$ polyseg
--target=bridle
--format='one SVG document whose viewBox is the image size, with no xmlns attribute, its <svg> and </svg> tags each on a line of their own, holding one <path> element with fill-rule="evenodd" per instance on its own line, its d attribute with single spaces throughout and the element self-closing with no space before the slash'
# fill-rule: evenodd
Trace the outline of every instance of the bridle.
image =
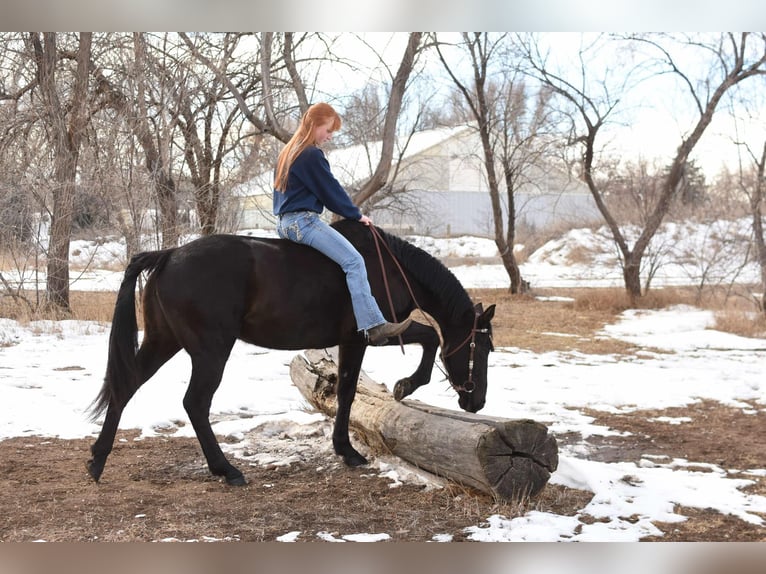
<svg viewBox="0 0 766 574">
<path fill-rule="evenodd" d="M 447 373 L 437 363 L 437 366 L 455 391 L 471 394 L 476 386 L 473 380 L 473 370 L 477 333 L 490 334 L 490 350 L 492 346 L 490 329 L 486 328 L 479 329 L 477 324 L 480 314 L 475 314 L 472 328 L 465 339 L 453 349 L 445 353 L 442 345 L 441 356 L 442 361 L 446 366 L 445 359 L 456 353 L 468 343 L 470 349 L 468 367 L 468 379 L 463 385 L 454 384 Z M 432 320 L 421 308 L 416 298 L 404 271 L 388 245 L 381 237 L 374 225 L 369 225 L 374 241 L 378 256 L 386 292 L 393 319 L 397 321 L 385 268 L 380 243 L 385 246 L 391 258 L 397 267 L 417 309 L 421 311 L 430 323 Z M 404 354 L 402 338 L 399 334 L 400 346 Z M 430 325 L 435 328 L 434 324 Z"/>
<path fill-rule="evenodd" d="M 457 391 L 460 391 L 471 394 L 475 389 L 475 383 L 473 380 L 473 371 L 476 342 L 476 337 L 477 333 L 490 334 L 490 329 L 486 328 L 478 329 L 477 324 L 480 314 L 475 314 L 472 328 L 468 336 L 458 345 L 453 349 L 446 353 L 442 350 L 441 358 L 444 364 L 445 359 L 460 351 L 466 344 L 469 344 L 468 379 L 463 385 L 456 385 L 450 381 L 451 386 Z"/>
</svg>

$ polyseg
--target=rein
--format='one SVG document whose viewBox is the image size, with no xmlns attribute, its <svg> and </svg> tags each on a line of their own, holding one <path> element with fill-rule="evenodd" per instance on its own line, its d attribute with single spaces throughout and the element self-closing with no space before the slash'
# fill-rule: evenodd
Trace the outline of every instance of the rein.
<svg viewBox="0 0 766 574">
<path fill-rule="evenodd" d="M 396 322 L 397 318 L 385 269 L 382 252 L 380 248 L 380 243 L 383 243 L 398 269 L 417 308 L 422 311 L 409 282 L 397 259 L 391 251 L 387 243 L 380 236 L 379 232 L 373 225 L 369 225 L 374 241 L 378 257 L 381 270 L 386 293 L 391 313 L 394 321 Z M 405 354 L 402 337 L 401 333 L 398 338 L 402 354 Z"/>
<path fill-rule="evenodd" d="M 472 328 L 467 337 L 453 349 L 444 354 L 443 345 L 441 354 L 442 362 L 457 352 L 470 342 L 470 350 L 468 368 L 468 379 L 464 385 L 457 385 L 452 382 L 447 374 L 441 367 L 437 365 L 447 379 L 454 390 L 472 393 L 476 387 L 472 377 L 473 372 L 475 349 L 475 339 L 477 333 L 488 333 L 489 329 L 477 329 L 479 314 L 475 314 Z M 395 312 L 380 245 L 382 242 L 399 271 L 417 309 L 422 312 L 431 323 L 429 316 L 424 313 L 416 298 L 407 277 L 398 260 L 386 242 L 382 238 L 374 225 L 369 225 L 372 234 L 377 252 L 389 305 L 394 321 L 397 320 Z M 402 336 L 398 335 L 400 345 L 403 355 L 404 351 Z"/>
</svg>

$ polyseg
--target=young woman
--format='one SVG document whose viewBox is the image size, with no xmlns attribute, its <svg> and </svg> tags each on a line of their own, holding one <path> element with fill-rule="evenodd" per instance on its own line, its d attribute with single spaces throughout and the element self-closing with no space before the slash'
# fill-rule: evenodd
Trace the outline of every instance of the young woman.
<svg viewBox="0 0 766 574">
<path fill-rule="evenodd" d="M 358 330 L 365 333 L 369 343 L 375 345 L 383 344 L 389 338 L 400 334 L 411 324 L 411 318 L 399 323 L 390 323 L 385 320 L 371 291 L 363 258 L 349 241 L 333 228 L 319 218 L 325 208 L 345 218 L 357 220 L 368 226 L 373 222 L 359 210 L 333 175 L 323 151 L 318 147 L 328 141 L 341 125 L 340 115 L 327 103 L 318 103 L 311 106 L 302 117 L 299 127 L 279 155 L 275 176 L 275 187 L 273 203 L 274 214 L 278 216 L 277 231 L 280 237 L 311 246 L 339 264 L 345 273 Z"/>
</svg>

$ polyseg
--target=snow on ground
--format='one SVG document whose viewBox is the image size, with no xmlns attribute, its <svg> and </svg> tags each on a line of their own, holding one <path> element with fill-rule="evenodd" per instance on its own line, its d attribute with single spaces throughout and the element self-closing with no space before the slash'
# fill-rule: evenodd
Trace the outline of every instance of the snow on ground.
<svg viewBox="0 0 766 574">
<path fill-rule="evenodd" d="M 740 247 L 751 235 L 750 224 L 747 218 L 733 221 L 714 221 L 706 224 L 668 223 L 662 226 L 656 235 L 645 258 L 644 265 L 653 267 L 652 285 L 698 285 L 703 274 L 709 283 L 760 283 L 760 271 L 755 263 L 742 264 Z M 624 284 L 615 246 L 606 228 L 595 229 L 574 229 L 540 247 L 521 264 L 522 276 L 534 287 L 620 287 Z M 126 264 L 126 248 L 124 239 L 114 237 L 95 240 L 76 240 L 71 243 L 70 253 L 72 288 L 78 290 L 118 290 L 121 272 Z M 487 258 L 498 257 L 497 247 L 492 239 L 469 236 L 446 238 L 410 236 L 405 238 L 438 258 Z M 481 273 L 476 273 L 477 265 L 461 265 L 453 267 L 452 271 L 466 288 L 508 287 L 509 280 L 502 264 L 481 264 Z M 19 269 L 2 270 L 4 277 L 12 286 L 21 281 L 29 288 L 34 288 L 35 282 L 44 285 L 44 269 L 36 273 L 28 262 Z M 251 236 L 276 237 L 275 231 L 255 229 L 239 232 Z M 156 238 L 146 238 L 141 249 L 158 249 Z M 634 228 L 624 231 L 630 242 L 634 241 L 637 233 Z M 183 236 L 182 244 L 195 236 Z M 644 269 L 642 275 L 644 281 L 650 271 Z"/>
<path fill-rule="evenodd" d="M 710 508 L 735 516 L 755 526 L 764 526 L 759 514 L 766 513 L 766 498 L 742 492 L 751 474 L 766 473 L 765 469 L 725 469 L 710 464 L 704 472 L 699 461 L 657 459 L 649 453 L 638 463 L 604 463 L 588 460 L 587 437 L 612 434 L 579 411 L 583 407 L 609 411 L 680 406 L 707 399 L 742 408 L 743 417 L 754 414 L 746 400 L 766 409 L 766 390 L 761 377 L 766 352 L 749 350 L 739 340 L 732 351 L 697 353 L 696 349 L 708 347 L 721 333 L 698 329 L 698 311 L 681 307 L 669 310 L 642 313 L 640 317 L 628 317 L 616 325 L 619 336 L 635 342 L 646 336 L 654 348 L 657 322 L 670 322 L 676 327 L 676 339 L 685 338 L 691 345 L 671 354 L 619 362 L 609 357 L 574 356 L 554 353 L 537 355 L 512 348 L 501 348 L 491 356 L 488 402 L 483 413 L 512 418 L 526 417 L 548 422 L 553 433 L 581 433 L 584 442 L 561 450 L 559 467 L 550 482 L 592 491 L 595 497 L 581 512 L 605 520 L 588 525 L 578 519 L 532 511 L 519 518 L 487 517 L 487 523 L 470 529 L 470 536 L 478 540 L 577 540 L 626 541 L 660 533 L 654 523 L 685 520 L 673 511 L 675 506 Z M 105 366 L 108 326 L 68 320 L 57 324 L 34 322 L 24 325 L 5 319 L 0 320 L 3 346 L 0 350 L 0 438 L 38 435 L 71 438 L 95 435 L 100 425 L 88 422 L 84 411 L 99 389 Z M 328 424 L 321 414 L 308 412 L 305 400 L 291 383 L 287 366 L 295 353 L 268 350 L 237 343 L 212 407 L 216 433 L 243 438 L 257 426 L 260 433 L 292 427 L 291 432 Z M 125 411 L 121 427 L 140 429 L 143 436 L 163 435 L 193 436 L 181 403 L 190 369 L 188 358 L 182 353 L 169 362 L 135 397 Z M 398 348 L 370 349 L 364 368 L 374 378 L 389 385 L 415 368 L 419 354 L 410 347 L 402 357 Z M 456 398 L 435 372 L 433 383 L 415 394 L 420 401 L 456 409 Z M 280 462 L 258 457 L 258 446 L 241 441 L 226 447 L 236 453 L 251 449 L 250 461 L 263 464 Z M 389 465 L 379 470 L 398 481 L 397 469 Z M 747 342 L 766 349 L 766 340 Z M 329 452 L 329 437 L 320 437 L 326 444 Z"/>
<path fill-rule="evenodd" d="M 643 262 L 642 281 L 645 282 L 652 266 L 652 285 L 678 286 L 683 285 L 699 285 L 703 276 L 708 284 L 727 284 L 734 282 L 759 284 L 760 271 L 756 263 L 742 264 L 742 246 L 751 240 L 751 223 L 745 219 L 733 221 L 716 221 L 706 224 L 683 224 L 669 223 L 662 226 L 652 242 Z M 606 228 L 595 229 L 574 229 L 540 247 L 520 265 L 523 277 L 534 287 L 576 287 L 582 285 L 594 287 L 622 287 L 624 283 L 618 261 L 616 248 Z M 457 266 L 453 271 L 465 286 L 487 288 L 509 285 L 509 279 L 501 264 L 486 266 L 477 277 L 472 273 L 474 265 Z M 458 238 L 463 252 L 471 253 L 475 257 L 487 257 L 498 254 L 493 241 L 475 238 L 472 243 L 465 238 Z M 625 233 L 631 246 L 637 237 L 637 229 L 627 229 Z M 447 250 L 458 250 L 450 245 Z"/>
<path fill-rule="evenodd" d="M 753 479 L 766 473 L 766 468 L 730 469 L 697 461 L 654 456 L 648 451 L 638 463 L 606 463 L 588 460 L 588 437 L 615 433 L 582 413 L 584 408 L 614 412 L 680 407 L 707 399 L 741 409 L 743 418 L 766 408 L 766 385 L 763 381 L 766 340 L 743 338 L 711 330 L 712 317 L 709 311 L 682 306 L 656 311 L 627 311 L 601 334 L 667 353 L 646 352 L 630 359 L 557 352 L 536 354 L 516 348 L 500 348 L 490 356 L 489 389 L 484 414 L 512 418 L 531 418 L 546 423 L 554 433 L 581 433 L 582 442 L 561 448 L 559 467 L 550 482 L 594 492 L 592 500 L 573 517 L 533 511 L 512 520 L 498 514 L 467 530 L 472 539 L 486 541 L 633 541 L 662 534 L 656 524 L 684 521 L 676 507 L 712 508 L 763 529 L 766 498 L 742 491 Z M 0 318 L 0 438 L 40 435 L 67 438 L 94 436 L 101 426 L 88 421 L 85 411 L 99 390 L 105 368 L 109 325 L 76 321 L 19 323 Z M 215 432 L 241 439 L 225 448 L 255 464 L 279 463 L 248 443 L 248 433 L 257 427 L 261 437 L 286 430 L 297 435 L 319 435 L 330 453 L 329 423 L 322 414 L 312 413 L 289 377 L 289 364 L 296 353 L 268 350 L 237 342 L 211 409 Z M 124 412 L 120 427 L 140 429 L 142 436 L 162 435 L 194 436 L 181 403 L 190 371 L 190 360 L 181 353 L 165 365 L 148 384 L 141 388 Z M 403 357 L 399 348 L 371 348 L 365 357 L 364 369 L 371 377 L 392 387 L 395 381 L 413 371 L 419 360 L 418 347 L 407 347 Z M 580 279 L 583 285 L 597 284 L 615 270 L 591 262 L 588 272 L 572 270 L 563 258 L 557 261 L 534 254 L 525 264 L 524 277 Z M 495 243 L 461 237 L 451 241 L 422 240 L 429 252 L 487 257 Z M 466 286 L 507 287 L 507 276 L 494 265 L 475 265 L 452 269 Z M 441 407 L 458 409 L 456 398 L 437 370 L 430 385 L 417 391 L 413 398 Z M 116 289 L 121 271 L 94 273 L 75 288 Z M 405 466 L 379 460 L 379 472 L 393 481 L 412 480 Z M 333 541 L 384 540 L 387 534 L 351 533 Z M 294 541 L 301 533 L 286 532 L 279 540 Z M 549 245 L 544 249 L 561 254 L 564 245 Z M 74 245 L 87 258 L 85 245 Z M 580 521 L 582 514 L 601 519 Z M 585 241 L 584 232 L 569 238 Z M 672 424 L 684 424 L 683 416 Z M 288 452 L 281 462 L 289 464 Z"/>
</svg>

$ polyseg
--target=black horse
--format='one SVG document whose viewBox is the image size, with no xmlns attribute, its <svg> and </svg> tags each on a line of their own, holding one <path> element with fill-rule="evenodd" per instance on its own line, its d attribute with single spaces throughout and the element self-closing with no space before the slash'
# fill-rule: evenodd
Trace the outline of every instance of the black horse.
<svg viewBox="0 0 766 574">
<path fill-rule="evenodd" d="M 290 350 L 339 346 L 337 408 L 333 434 L 334 451 L 351 467 L 368 463 L 350 444 L 348 423 L 367 341 L 357 330 L 343 273 L 339 266 L 312 248 L 285 240 L 214 234 L 195 240 L 181 247 L 137 254 L 129 262 L 117 297 L 109 341 L 109 353 L 104 383 L 91 409 L 94 420 L 106 410 L 102 430 L 92 447 L 88 470 L 93 479 L 98 481 L 111 451 L 122 411 L 139 387 L 182 348 L 191 356 L 192 374 L 183 402 L 211 471 L 237 486 L 246 482 L 241 472 L 229 463 L 218 444 L 209 421 L 209 408 L 236 339 L 263 347 Z M 492 347 L 490 322 L 494 314 L 494 304 L 485 310 L 474 303 L 453 274 L 432 255 L 395 236 L 349 220 L 334 224 L 364 255 L 373 292 L 388 320 L 402 320 L 418 306 L 437 322 L 443 338 L 442 357 L 451 384 L 457 391 L 461 409 L 478 412 L 485 404 L 488 354 Z M 440 340 L 434 327 L 414 321 L 401 337 L 404 343 L 421 343 L 424 356 L 414 374 L 396 383 L 395 394 L 398 401 L 429 381 Z M 149 273 L 143 297 L 144 337 L 138 348 L 135 306 L 135 285 L 143 270 Z M 391 317 L 388 293 L 396 314 Z M 399 339 L 390 339 L 386 344 L 396 344 Z"/>
</svg>

